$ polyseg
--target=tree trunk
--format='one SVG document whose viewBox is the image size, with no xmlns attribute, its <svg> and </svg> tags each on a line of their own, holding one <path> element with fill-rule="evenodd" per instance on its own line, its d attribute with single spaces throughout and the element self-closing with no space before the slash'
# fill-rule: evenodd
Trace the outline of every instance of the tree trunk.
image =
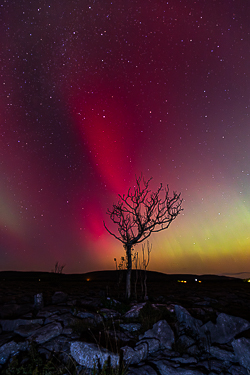
<svg viewBox="0 0 250 375">
<path fill-rule="evenodd" d="M 131 252 L 132 246 L 128 244 L 127 246 L 126 244 L 127 261 L 128 262 L 127 267 L 126 287 L 126 298 L 129 299 L 130 299 L 131 293 L 131 273 L 132 265 Z"/>
</svg>

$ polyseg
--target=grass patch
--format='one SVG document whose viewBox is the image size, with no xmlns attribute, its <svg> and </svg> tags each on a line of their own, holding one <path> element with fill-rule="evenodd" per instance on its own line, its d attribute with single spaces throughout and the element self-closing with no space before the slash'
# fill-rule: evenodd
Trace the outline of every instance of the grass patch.
<svg viewBox="0 0 250 375">
<path fill-rule="evenodd" d="M 120 328 L 120 320 L 115 321 L 112 319 L 108 320 L 98 324 L 93 323 L 93 324 L 86 320 L 78 320 L 70 326 L 74 333 L 80 334 L 80 341 L 97 344 L 100 348 L 101 347 L 105 348 L 111 352 L 115 353 L 119 353 L 122 346 L 128 345 L 127 341 L 125 342 L 121 339 L 119 334 L 124 331 Z"/>
<path fill-rule="evenodd" d="M 124 365 L 121 356 L 119 365 L 116 369 L 111 367 L 110 358 L 101 367 L 100 363 L 93 369 L 78 369 L 81 368 L 71 356 L 64 353 L 68 358 L 67 363 L 64 362 L 60 357 L 60 353 L 52 354 L 47 360 L 45 355 L 39 353 L 37 344 L 32 341 L 29 351 L 23 352 L 15 355 L 7 365 L 1 370 L 1 375 L 67 375 L 65 374 L 73 375 L 126 375 L 127 371 Z"/>
<path fill-rule="evenodd" d="M 70 356 L 68 359 L 68 364 L 63 363 L 61 359 L 59 354 L 55 354 L 51 353 L 50 357 L 46 360 L 46 356 L 39 353 L 37 345 L 33 341 L 30 346 L 29 351 L 19 353 L 19 354 L 14 356 L 1 373 L 3 375 L 62 375 L 66 374 L 75 375 L 83 375 L 85 372 L 78 372 L 77 367 L 77 363 Z"/>
</svg>

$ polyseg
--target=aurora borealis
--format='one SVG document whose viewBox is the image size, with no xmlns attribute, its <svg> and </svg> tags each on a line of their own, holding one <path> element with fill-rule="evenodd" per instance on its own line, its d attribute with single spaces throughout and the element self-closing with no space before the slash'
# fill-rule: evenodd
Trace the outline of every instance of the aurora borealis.
<svg viewBox="0 0 250 375">
<path fill-rule="evenodd" d="M 250 81 L 250 8 L 247 0 L 139 0 L 127 1 L 87 0 L 19 1 L 4 0 L 1 5 L 1 41 L 0 64 L 1 71 L 0 132 L 0 270 L 51 271 L 56 263 L 65 264 L 65 273 L 78 273 L 115 268 L 114 259 L 125 255 L 122 245 L 107 233 L 103 225 L 103 219 L 113 230 L 106 212 L 135 181 L 135 177 L 143 173 L 146 179 L 153 177 L 151 186 L 154 191 L 161 183 L 169 185 L 170 191 L 181 192 L 184 210 L 166 231 L 151 235 L 152 250 L 149 269 L 167 273 L 225 274 L 250 273 Z"/>
</svg>

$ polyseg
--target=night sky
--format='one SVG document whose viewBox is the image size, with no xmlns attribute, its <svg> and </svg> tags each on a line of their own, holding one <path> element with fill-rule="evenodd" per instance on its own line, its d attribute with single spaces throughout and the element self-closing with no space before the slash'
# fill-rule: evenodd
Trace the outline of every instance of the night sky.
<svg viewBox="0 0 250 375">
<path fill-rule="evenodd" d="M 250 4 L 248 0 L 81 0 L 54 0 L 50 1 L 2 0 L 0 10 L 1 17 L 0 28 L 0 80 L 0 270 L 51 271 L 56 263 L 66 264 L 64 273 L 80 273 L 98 270 L 115 269 L 114 259 L 125 255 L 122 244 L 107 233 L 103 225 L 103 219 L 110 229 L 114 229 L 106 212 L 135 182 L 135 178 L 142 172 L 146 179 L 153 178 L 150 186 L 154 190 L 162 183 L 174 191 L 181 192 L 184 210 L 166 230 L 151 236 L 152 250 L 149 269 L 166 273 L 233 274 L 250 271 L 250 80 Z M 134 249 L 141 252 L 141 244 Z"/>
</svg>

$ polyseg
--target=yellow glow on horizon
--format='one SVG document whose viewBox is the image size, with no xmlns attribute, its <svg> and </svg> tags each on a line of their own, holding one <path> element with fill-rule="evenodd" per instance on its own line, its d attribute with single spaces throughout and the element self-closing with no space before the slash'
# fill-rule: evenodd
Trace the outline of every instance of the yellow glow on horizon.
<svg viewBox="0 0 250 375">
<path fill-rule="evenodd" d="M 250 271 L 250 259 L 249 255 L 250 245 L 250 210 L 247 204 L 236 193 L 233 197 L 230 190 L 231 198 L 229 205 L 229 200 L 222 201 L 219 192 L 215 192 L 206 199 L 201 200 L 202 203 L 193 207 L 191 203 L 186 202 L 183 213 L 172 223 L 168 229 L 158 233 L 153 233 L 148 239 L 152 247 L 148 269 L 166 273 L 214 274 L 245 272 Z M 115 239 L 107 233 L 103 233 L 94 244 L 89 241 L 91 247 L 88 251 L 92 254 L 95 252 L 97 261 L 91 263 L 91 270 L 106 269 L 115 269 L 115 264 L 113 260 L 116 257 L 118 265 L 121 258 L 125 256 L 125 252 L 121 242 Z M 142 243 L 135 246 L 134 252 L 138 252 L 141 260 L 142 258 Z M 225 193 L 229 194 L 224 187 Z"/>
</svg>

